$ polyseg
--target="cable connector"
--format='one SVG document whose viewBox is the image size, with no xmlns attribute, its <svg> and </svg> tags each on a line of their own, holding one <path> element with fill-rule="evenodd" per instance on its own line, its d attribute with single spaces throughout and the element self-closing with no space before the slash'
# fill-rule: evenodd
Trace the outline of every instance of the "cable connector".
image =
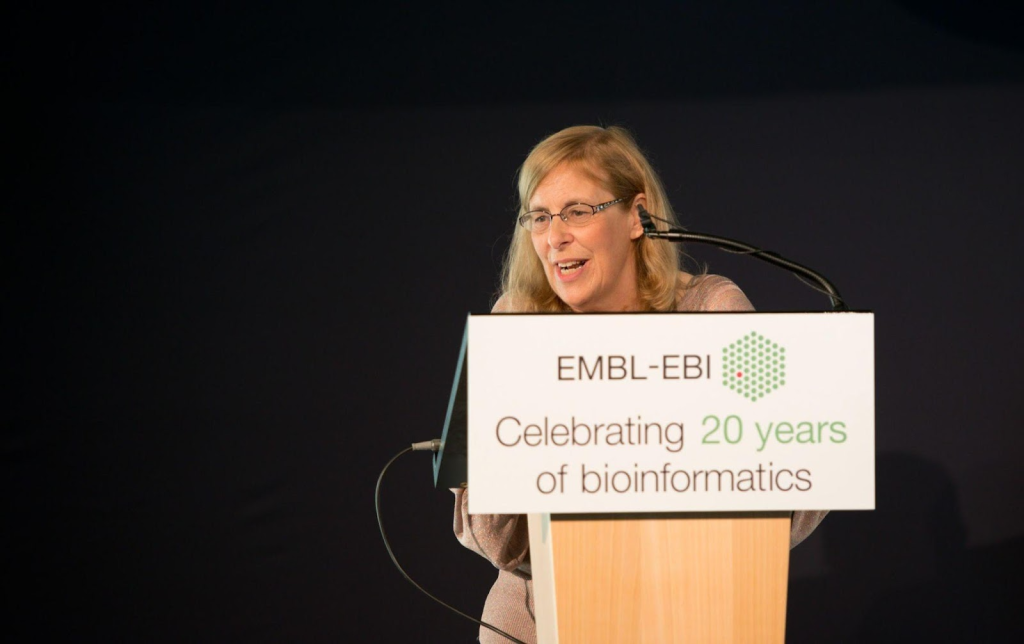
<svg viewBox="0 0 1024 644">
<path fill-rule="evenodd" d="M 438 452 L 441 446 L 441 439 L 430 439 L 432 440 L 413 443 L 410 448 L 414 451 L 427 451 Z"/>
</svg>

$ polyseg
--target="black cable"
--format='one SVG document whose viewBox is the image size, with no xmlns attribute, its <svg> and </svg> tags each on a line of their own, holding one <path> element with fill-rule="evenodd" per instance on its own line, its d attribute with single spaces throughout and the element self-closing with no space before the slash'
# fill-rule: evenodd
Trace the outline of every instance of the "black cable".
<svg viewBox="0 0 1024 644">
<path fill-rule="evenodd" d="M 436 602 L 469 620 L 493 631 L 519 644 L 525 644 L 524 642 L 495 627 L 465 613 L 457 609 L 429 593 L 413 580 L 403 569 L 394 555 L 387 538 L 382 521 L 380 506 L 380 487 L 385 473 L 392 463 L 407 452 L 423 449 L 432 449 L 431 443 L 435 441 L 428 441 L 407 447 L 393 457 L 384 467 L 379 475 L 375 490 L 375 507 L 379 527 L 384 544 L 392 561 L 404 578 L 420 591 Z"/>
<path fill-rule="evenodd" d="M 787 269 L 799 276 L 804 275 L 821 285 L 822 289 L 815 289 L 829 296 L 834 311 L 848 311 L 848 307 L 836 288 L 823 276 L 807 267 L 784 258 L 773 252 L 760 249 L 745 243 L 730 239 L 702 233 L 692 233 L 673 226 L 671 222 L 650 213 L 641 205 L 639 208 L 645 236 L 653 238 L 677 242 L 688 241 L 715 245 L 724 250 L 748 255 Z M 658 230 L 651 220 L 652 218 L 668 224 L 670 229 L 664 231 Z"/>
</svg>

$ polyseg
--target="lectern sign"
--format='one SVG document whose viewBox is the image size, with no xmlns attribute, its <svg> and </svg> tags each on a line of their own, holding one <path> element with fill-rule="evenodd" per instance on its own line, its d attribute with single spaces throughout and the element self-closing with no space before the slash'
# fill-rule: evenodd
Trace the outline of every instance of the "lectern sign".
<svg viewBox="0 0 1024 644">
<path fill-rule="evenodd" d="M 874 505 L 874 346 L 872 313 L 720 313 L 493 315 L 470 316 L 468 323 L 468 477 L 472 513 L 562 513 L 872 509 Z"/>
</svg>

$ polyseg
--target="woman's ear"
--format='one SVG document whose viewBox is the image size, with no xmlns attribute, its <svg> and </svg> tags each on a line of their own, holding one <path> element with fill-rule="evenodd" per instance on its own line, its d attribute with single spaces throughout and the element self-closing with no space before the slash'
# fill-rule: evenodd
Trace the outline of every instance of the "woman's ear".
<svg viewBox="0 0 1024 644">
<path fill-rule="evenodd" d="M 640 193 L 633 198 L 630 208 L 630 240 L 636 240 L 643 236 L 644 232 L 639 215 L 639 206 L 647 207 L 646 197 L 644 193 Z"/>
</svg>

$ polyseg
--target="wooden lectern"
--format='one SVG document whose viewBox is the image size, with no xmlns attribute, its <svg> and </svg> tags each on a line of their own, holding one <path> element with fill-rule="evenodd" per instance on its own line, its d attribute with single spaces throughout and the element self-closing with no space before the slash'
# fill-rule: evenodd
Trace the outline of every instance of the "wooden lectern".
<svg viewBox="0 0 1024 644">
<path fill-rule="evenodd" d="M 610 643 L 784 643 L 790 524 L 790 512 L 765 513 L 722 513 L 579 515 L 529 514 L 532 565 L 539 640 L 540 644 Z"/>
<path fill-rule="evenodd" d="M 791 512 L 793 508 L 872 509 L 874 505 L 873 318 L 870 313 L 805 313 L 470 316 L 462 344 L 439 453 L 435 454 L 434 479 L 438 488 L 465 485 L 472 470 L 481 512 L 553 512 L 527 515 L 538 640 L 542 644 L 784 643 L 785 639 Z M 614 476 L 651 467 L 712 467 L 760 474 L 765 463 L 773 472 L 800 473 L 801 488 L 769 472 L 767 487 L 719 487 L 713 495 L 682 497 L 673 484 L 673 496 L 646 494 L 636 481 L 618 490 Z M 687 338 L 693 358 L 708 366 L 689 383 L 659 368 L 663 357 L 678 358 L 675 338 Z M 640 369 L 632 378 L 567 370 L 573 356 L 587 356 L 596 366 L 603 352 Z M 636 418 L 637 437 L 641 410 L 646 427 L 658 426 L 651 438 L 626 441 L 623 426 L 606 430 L 606 445 L 598 442 L 598 420 Z M 777 347 L 787 364 L 776 379 L 754 357 L 732 359 L 732 354 L 766 351 L 761 345 Z M 778 380 L 778 386 L 752 397 L 732 390 L 740 377 Z M 587 466 L 613 472 L 612 492 L 586 487 Z M 679 443 L 671 442 L 656 418 L 684 420 L 692 433 L 684 449 L 683 422 L 677 422 Z M 474 330 L 473 381 L 468 381 L 470 324 Z M 719 431 L 719 418 L 713 409 L 729 409 Z M 777 405 L 755 402 L 769 393 Z M 748 360 L 750 368 L 732 366 L 730 361 Z M 679 512 L 682 499 L 695 511 Z"/>
</svg>

